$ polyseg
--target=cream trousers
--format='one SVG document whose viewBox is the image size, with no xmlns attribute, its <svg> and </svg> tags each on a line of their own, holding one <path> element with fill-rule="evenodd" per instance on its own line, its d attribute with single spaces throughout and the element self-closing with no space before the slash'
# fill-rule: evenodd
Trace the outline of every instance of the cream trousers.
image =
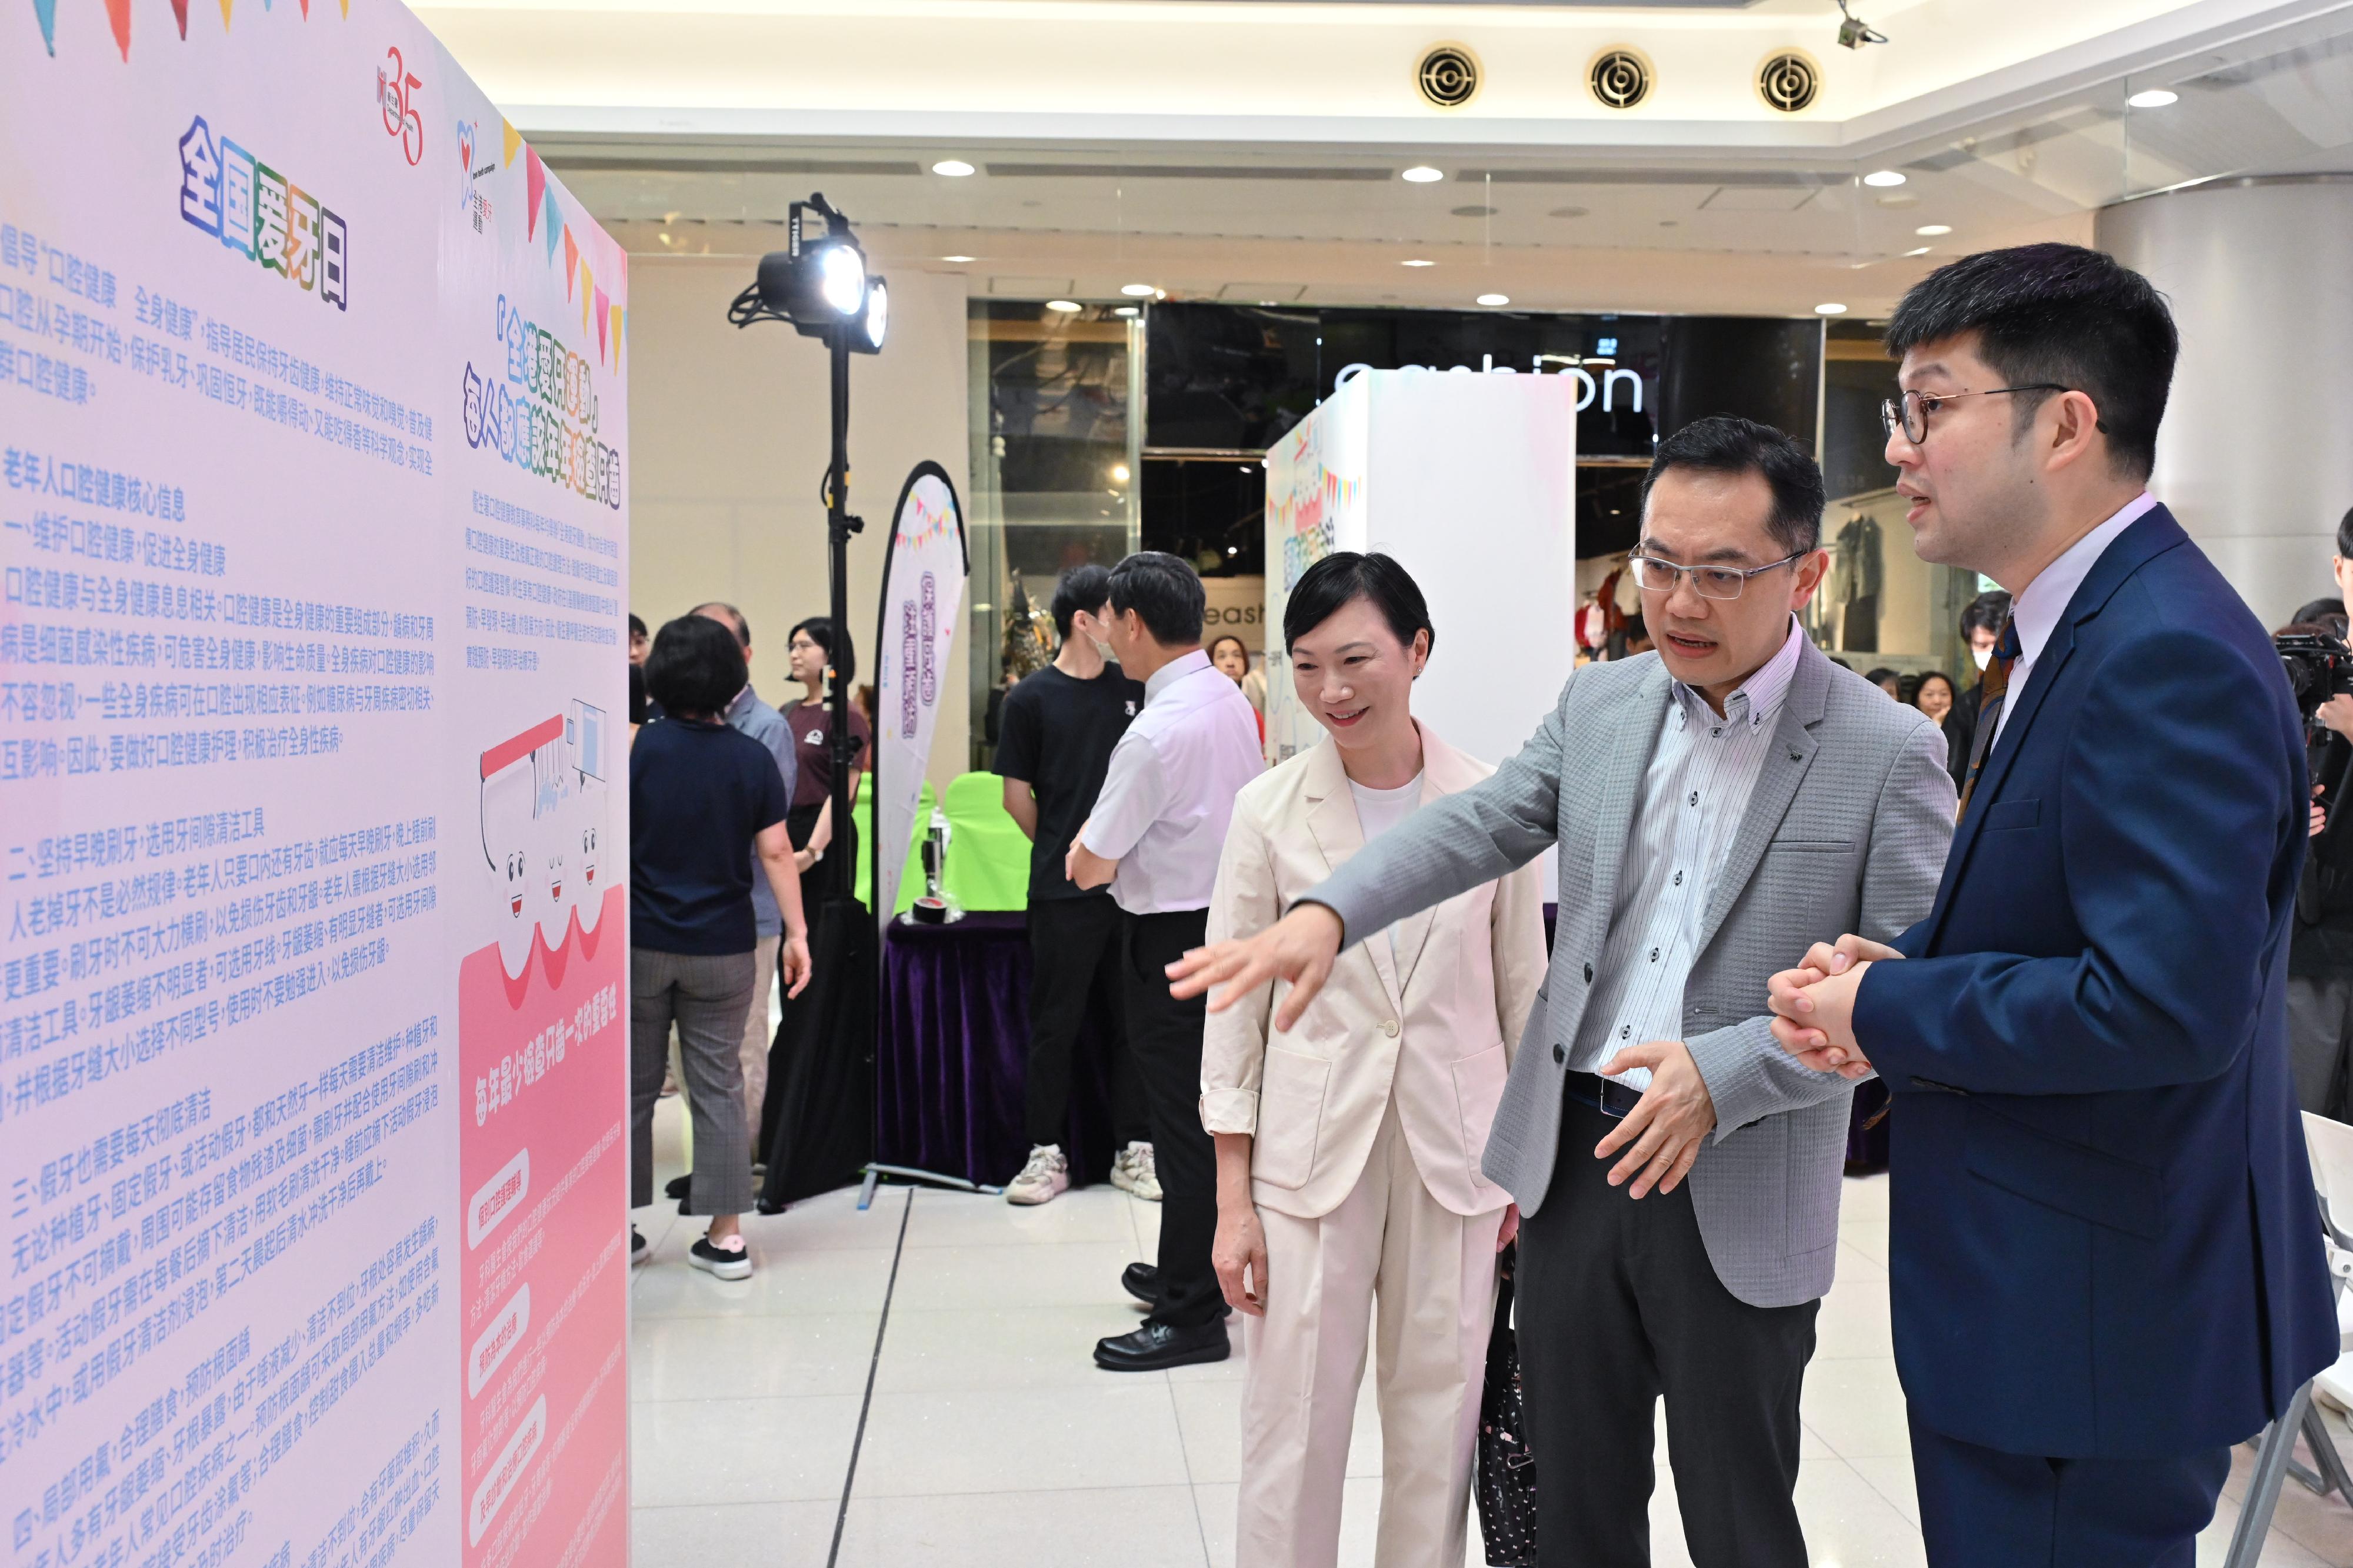
<svg viewBox="0 0 2353 1568">
<path fill-rule="evenodd" d="M 1268 1252 L 1267 1314 L 1244 1321 L 1246 1355 L 1236 1568 L 1334 1568 L 1337 1559 L 1344 1478 L 1368 1341 L 1377 1333 L 1377 1394 L 1382 1430 L 1382 1488 L 1375 1568 L 1453 1568 L 1465 1561 L 1472 1457 L 1493 1305 L 1501 1208 L 1469 1219 L 1445 1210 L 1428 1194 L 1390 1103 L 1357 1185 L 1331 1214 L 1309 1221 L 1259 1208 Z"/>
</svg>

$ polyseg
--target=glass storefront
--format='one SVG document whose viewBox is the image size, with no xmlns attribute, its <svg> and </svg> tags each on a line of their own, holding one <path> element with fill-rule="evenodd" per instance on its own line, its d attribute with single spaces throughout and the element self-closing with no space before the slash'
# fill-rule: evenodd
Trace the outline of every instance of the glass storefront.
<svg viewBox="0 0 2353 1568">
<path fill-rule="evenodd" d="M 988 300 L 970 305 L 973 766 L 987 766 L 1002 691 L 1052 655 L 1048 604 L 1062 573 L 1087 561 L 1109 564 L 1137 547 L 1165 550 L 1194 562 L 1208 586 L 1212 635 L 1239 635 L 1256 662 L 1262 654 L 1264 452 L 1356 369 L 1419 365 L 1443 372 L 1571 374 L 1579 378 L 1577 533 L 1582 584 L 1608 582 L 1638 532 L 1640 481 L 1660 433 L 1707 414 L 1736 410 L 1815 443 L 1832 498 L 1823 531 L 1832 570 L 1809 616 L 1809 633 L 1857 670 L 1968 670 L 1957 625 L 1979 580 L 1915 561 L 1883 451 L 1878 405 L 1895 386 L 1873 323 L 1747 318 L 1566 315 L 1172 303 L 1055 310 L 1039 304 Z"/>
</svg>

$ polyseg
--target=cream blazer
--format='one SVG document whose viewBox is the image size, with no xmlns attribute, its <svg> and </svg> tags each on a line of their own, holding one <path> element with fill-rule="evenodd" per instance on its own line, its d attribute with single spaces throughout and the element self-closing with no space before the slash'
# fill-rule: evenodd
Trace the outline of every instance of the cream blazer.
<svg viewBox="0 0 2353 1568">
<path fill-rule="evenodd" d="M 1292 1032 L 1271 1030 L 1272 986 L 1208 1019 L 1203 1051 L 1201 1116 L 1208 1131 L 1253 1134 L 1253 1199 L 1280 1213 L 1313 1220 L 1331 1212 L 1354 1190 L 1393 1095 L 1411 1154 L 1433 1199 L 1466 1217 L 1503 1207 L 1509 1194 L 1481 1174 L 1481 1159 L 1519 1037 L 1547 970 L 1539 867 L 1534 864 L 1398 921 L 1394 936 L 1379 931 L 1345 950 L 1324 990 Z M 1261 931 L 1364 846 L 1363 831 L 1336 747 L 1328 740 L 1255 779 L 1238 795 L 1208 918 L 1208 942 Z M 1448 747 L 1425 727 L 1422 805 L 1482 782 L 1494 770 Z"/>
</svg>

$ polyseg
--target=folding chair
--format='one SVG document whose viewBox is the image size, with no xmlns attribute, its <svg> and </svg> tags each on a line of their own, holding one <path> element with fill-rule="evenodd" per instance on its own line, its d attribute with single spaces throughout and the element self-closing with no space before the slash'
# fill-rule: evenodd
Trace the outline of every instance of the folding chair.
<svg viewBox="0 0 2353 1568">
<path fill-rule="evenodd" d="M 2313 1402 L 2313 1381 L 2297 1389 L 2287 1412 L 2259 1436 L 2254 1470 L 2223 1568 L 2255 1568 L 2266 1539 L 2284 1479 L 2290 1474 L 2309 1489 L 2323 1496 L 2331 1491 L 2353 1504 L 2353 1479 Z M 2320 1210 L 2335 1300 L 2341 1304 L 2348 1280 L 2353 1280 L 2353 1237 L 2335 1219 L 2334 1209 L 2343 1206 L 2353 1218 L 2353 1127 L 2306 1112 L 2303 1121 Z M 2317 1471 L 2295 1458 L 2294 1448 L 2300 1433 L 2317 1463 Z M 2346 1338 L 2340 1321 L 2340 1343 Z"/>
</svg>

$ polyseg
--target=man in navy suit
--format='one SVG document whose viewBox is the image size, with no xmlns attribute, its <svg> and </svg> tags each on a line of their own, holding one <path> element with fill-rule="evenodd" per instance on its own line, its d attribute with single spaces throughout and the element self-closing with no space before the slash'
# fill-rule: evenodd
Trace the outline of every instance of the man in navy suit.
<svg viewBox="0 0 2353 1568">
<path fill-rule="evenodd" d="M 1771 982 L 1777 1035 L 1805 1063 L 1857 1076 L 1875 1068 L 1893 1092 L 1890 1263 L 1897 1363 L 1907 1396 L 1923 1525 L 1934 1568 L 2187 1568 L 2229 1470 L 2229 1449 L 2284 1411 L 2299 1384 L 2337 1359 L 2337 1331 L 2290 1079 L 2284 1005 L 2288 933 L 2307 826 L 2301 728 L 2269 638 L 2236 593 L 2146 489 L 2179 342 L 2164 300 L 2144 279 L 2093 250 L 2043 244 L 1962 258 L 1912 289 L 1890 323 L 1888 345 L 1903 360 L 1887 447 L 1922 559 L 1985 573 L 2016 596 L 1990 669 L 1957 831 L 1932 912 L 1889 948 L 1847 937 Z"/>
</svg>

